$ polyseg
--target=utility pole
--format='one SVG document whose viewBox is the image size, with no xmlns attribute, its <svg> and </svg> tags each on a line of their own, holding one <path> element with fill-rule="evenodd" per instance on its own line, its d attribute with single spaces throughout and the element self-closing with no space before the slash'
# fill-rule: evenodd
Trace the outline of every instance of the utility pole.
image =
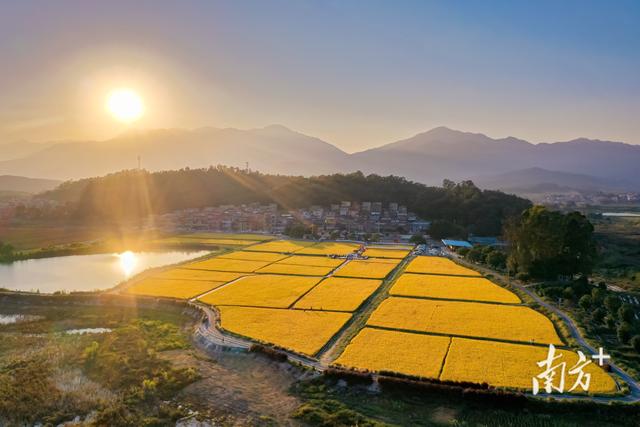
<svg viewBox="0 0 640 427">
<path fill-rule="evenodd" d="M 141 170 L 141 157 L 139 154 L 137 157 L 137 169 L 140 170 Z"/>
<path fill-rule="evenodd" d="M 245 162 L 245 172 L 249 172 L 249 162 Z"/>
</svg>

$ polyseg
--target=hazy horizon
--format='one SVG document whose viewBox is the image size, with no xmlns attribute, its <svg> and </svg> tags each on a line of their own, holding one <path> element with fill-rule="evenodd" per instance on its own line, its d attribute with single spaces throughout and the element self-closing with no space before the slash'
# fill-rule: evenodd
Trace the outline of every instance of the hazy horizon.
<svg viewBox="0 0 640 427">
<path fill-rule="evenodd" d="M 449 126 L 443 125 L 433 127 L 413 134 L 395 137 L 395 138 L 375 145 L 358 149 L 346 150 L 341 147 L 332 141 L 321 138 L 316 135 L 309 134 L 281 123 L 273 123 L 262 126 L 258 126 L 243 128 L 230 126 L 224 127 L 212 126 L 208 125 L 189 128 L 174 127 L 170 128 L 147 128 L 131 127 L 121 131 L 114 135 L 103 138 L 81 140 L 71 139 L 37 140 L 31 140 L 23 139 L 22 141 L 39 144 L 87 142 L 94 142 L 107 141 L 127 137 L 128 134 L 141 134 L 166 131 L 193 132 L 210 129 L 213 130 L 226 130 L 255 131 L 265 129 L 271 127 L 283 127 L 294 133 L 299 133 L 305 136 L 315 138 L 332 145 L 348 154 L 353 154 L 372 149 L 380 148 L 386 145 L 414 138 L 422 134 L 442 128 L 455 132 L 476 135 L 482 135 L 495 140 L 514 138 L 534 145 L 541 144 L 550 144 L 568 142 L 581 139 L 619 143 L 634 145 L 640 145 L 630 141 L 619 141 L 603 138 L 592 138 L 586 135 L 577 136 L 573 138 L 564 140 L 542 141 L 531 141 L 516 135 L 492 135 L 468 129 L 455 129 Z M 0 141 L 0 146 L 4 144 L 9 144 L 20 141 Z"/>
<path fill-rule="evenodd" d="M 534 143 L 564 141 L 582 137 L 639 144 L 640 74 L 632 70 L 640 70 L 640 4 L 636 2 L 539 2 L 528 4 L 468 2 L 452 3 L 422 2 L 244 2 L 116 2 L 90 4 L 78 1 L 12 3 L 0 4 L 0 52 L 6 65 L 0 73 L 0 142 L 70 140 L 102 140 L 114 137 L 130 127 L 143 129 L 211 127 L 249 129 L 279 123 L 293 130 L 322 139 L 349 153 L 383 145 L 441 126 L 500 138 L 512 136 Z M 104 112 L 106 94 L 120 87 L 133 88 L 144 100 L 146 112 L 134 125 L 119 124 Z"/>
</svg>

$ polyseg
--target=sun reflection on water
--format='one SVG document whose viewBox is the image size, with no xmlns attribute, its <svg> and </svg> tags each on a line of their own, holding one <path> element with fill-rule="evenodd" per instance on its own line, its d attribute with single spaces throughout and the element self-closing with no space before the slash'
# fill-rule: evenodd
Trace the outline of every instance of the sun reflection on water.
<svg viewBox="0 0 640 427">
<path fill-rule="evenodd" d="M 118 255 L 119 260 L 120 268 L 127 278 L 133 273 L 138 262 L 137 256 L 131 251 L 126 251 Z"/>
</svg>

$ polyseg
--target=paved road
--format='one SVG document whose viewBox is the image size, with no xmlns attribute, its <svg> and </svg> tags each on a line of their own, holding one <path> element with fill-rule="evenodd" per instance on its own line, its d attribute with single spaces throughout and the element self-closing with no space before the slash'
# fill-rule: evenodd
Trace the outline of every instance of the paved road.
<svg viewBox="0 0 640 427">
<path fill-rule="evenodd" d="M 199 335 L 204 338 L 210 343 L 222 347 L 233 349 L 249 350 L 254 343 L 252 341 L 227 334 L 222 331 L 217 327 L 219 319 L 217 312 L 206 305 L 191 299 L 190 305 L 202 310 L 206 317 L 196 330 L 195 334 Z M 288 360 L 323 372 L 327 367 L 319 361 L 290 352 L 282 351 L 287 354 Z"/>
<path fill-rule="evenodd" d="M 543 306 L 547 309 L 553 312 L 563 320 L 568 327 L 572 336 L 580 345 L 588 350 L 592 354 L 596 354 L 599 352 L 585 340 L 574 321 L 567 314 L 556 307 L 548 303 L 541 298 L 534 292 L 517 283 L 512 283 L 512 285 L 531 296 L 537 303 Z M 611 402 L 615 401 L 622 402 L 636 402 L 640 401 L 640 386 L 633 378 L 612 362 L 608 362 L 612 371 L 618 375 L 622 380 L 626 382 L 631 392 L 627 396 L 607 397 L 593 397 L 592 400 L 603 402 Z M 564 395 L 550 396 L 554 398 L 569 399 L 581 398 L 580 396 L 570 395 Z"/>
</svg>

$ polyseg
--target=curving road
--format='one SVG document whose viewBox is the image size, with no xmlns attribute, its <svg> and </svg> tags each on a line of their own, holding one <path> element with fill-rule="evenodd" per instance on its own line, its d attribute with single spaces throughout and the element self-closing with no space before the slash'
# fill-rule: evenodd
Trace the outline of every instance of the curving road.
<svg viewBox="0 0 640 427">
<path fill-rule="evenodd" d="M 565 313 L 556 307 L 548 303 L 541 298 L 534 292 L 519 284 L 511 282 L 511 285 L 517 288 L 531 297 L 539 304 L 543 306 L 547 309 L 553 312 L 563 320 L 569 329 L 573 338 L 583 347 L 587 349 L 592 354 L 599 352 L 587 342 L 581 334 L 575 322 Z M 626 382 L 630 390 L 629 394 L 624 396 L 608 397 L 590 397 L 590 399 L 601 402 L 640 402 L 640 385 L 636 382 L 634 378 L 629 375 L 620 368 L 610 361 L 609 365 L 612 371 L 619 376 L 622 380 Z M 584 396 L 563 394 L 559 395 L 544 396 L 559 399 L 567 399 L 584 398 Z"/>
<path fill-rule="evenodd" d="M 206 316 L 196 329 L 194 334 L 203 338 L 210 344 L 215 346 L 248 351 L 254 343 L 253 341 L 241 338 L 227 334 L 218 328 L 219 318 L 217 312 L 206 305 L 191 299 L 188 304 L 203 311 Z M 289 351 L 279 350 L 286 354 L 290 362 L 294 362 L 321 372 L 325 370 L 327 366 L 321 362 Z"/>
<path fill-rule="evenodd" d="M 535 396 L 540 397 L 563 400 L 578 399 L 587 399 L 603 403 L 616 402 L 633 403 L 640 402 L 640 386 L 635 379 L 611 361 L 609 361 L 610 370 L 618 375 L 629 387 L 630 393 L 624 396 L 601 397 L 599 396 L 585 396 L 566 394 L 554 394 L 548 395 L 546 394 Z M 527 285 L 523 285 L 514 281 L 509 281 L 509 284 L 527 294 L 539 304 L 554 313 L 561 318 L 569 329 L 572 337 L 583 347 L 593 354 L 598 352 L 594 347 L 590 345 L 582 335 L 578 327 L 570 316 L 563 311 L 551 304 L 545 301 L 534 292 L 529 289 Z M 477 270 L 483 270 L 494 275 L 500 274 L 486 268 L 471 264 L 456 257 L 460 263 Z"/>
</svg>

